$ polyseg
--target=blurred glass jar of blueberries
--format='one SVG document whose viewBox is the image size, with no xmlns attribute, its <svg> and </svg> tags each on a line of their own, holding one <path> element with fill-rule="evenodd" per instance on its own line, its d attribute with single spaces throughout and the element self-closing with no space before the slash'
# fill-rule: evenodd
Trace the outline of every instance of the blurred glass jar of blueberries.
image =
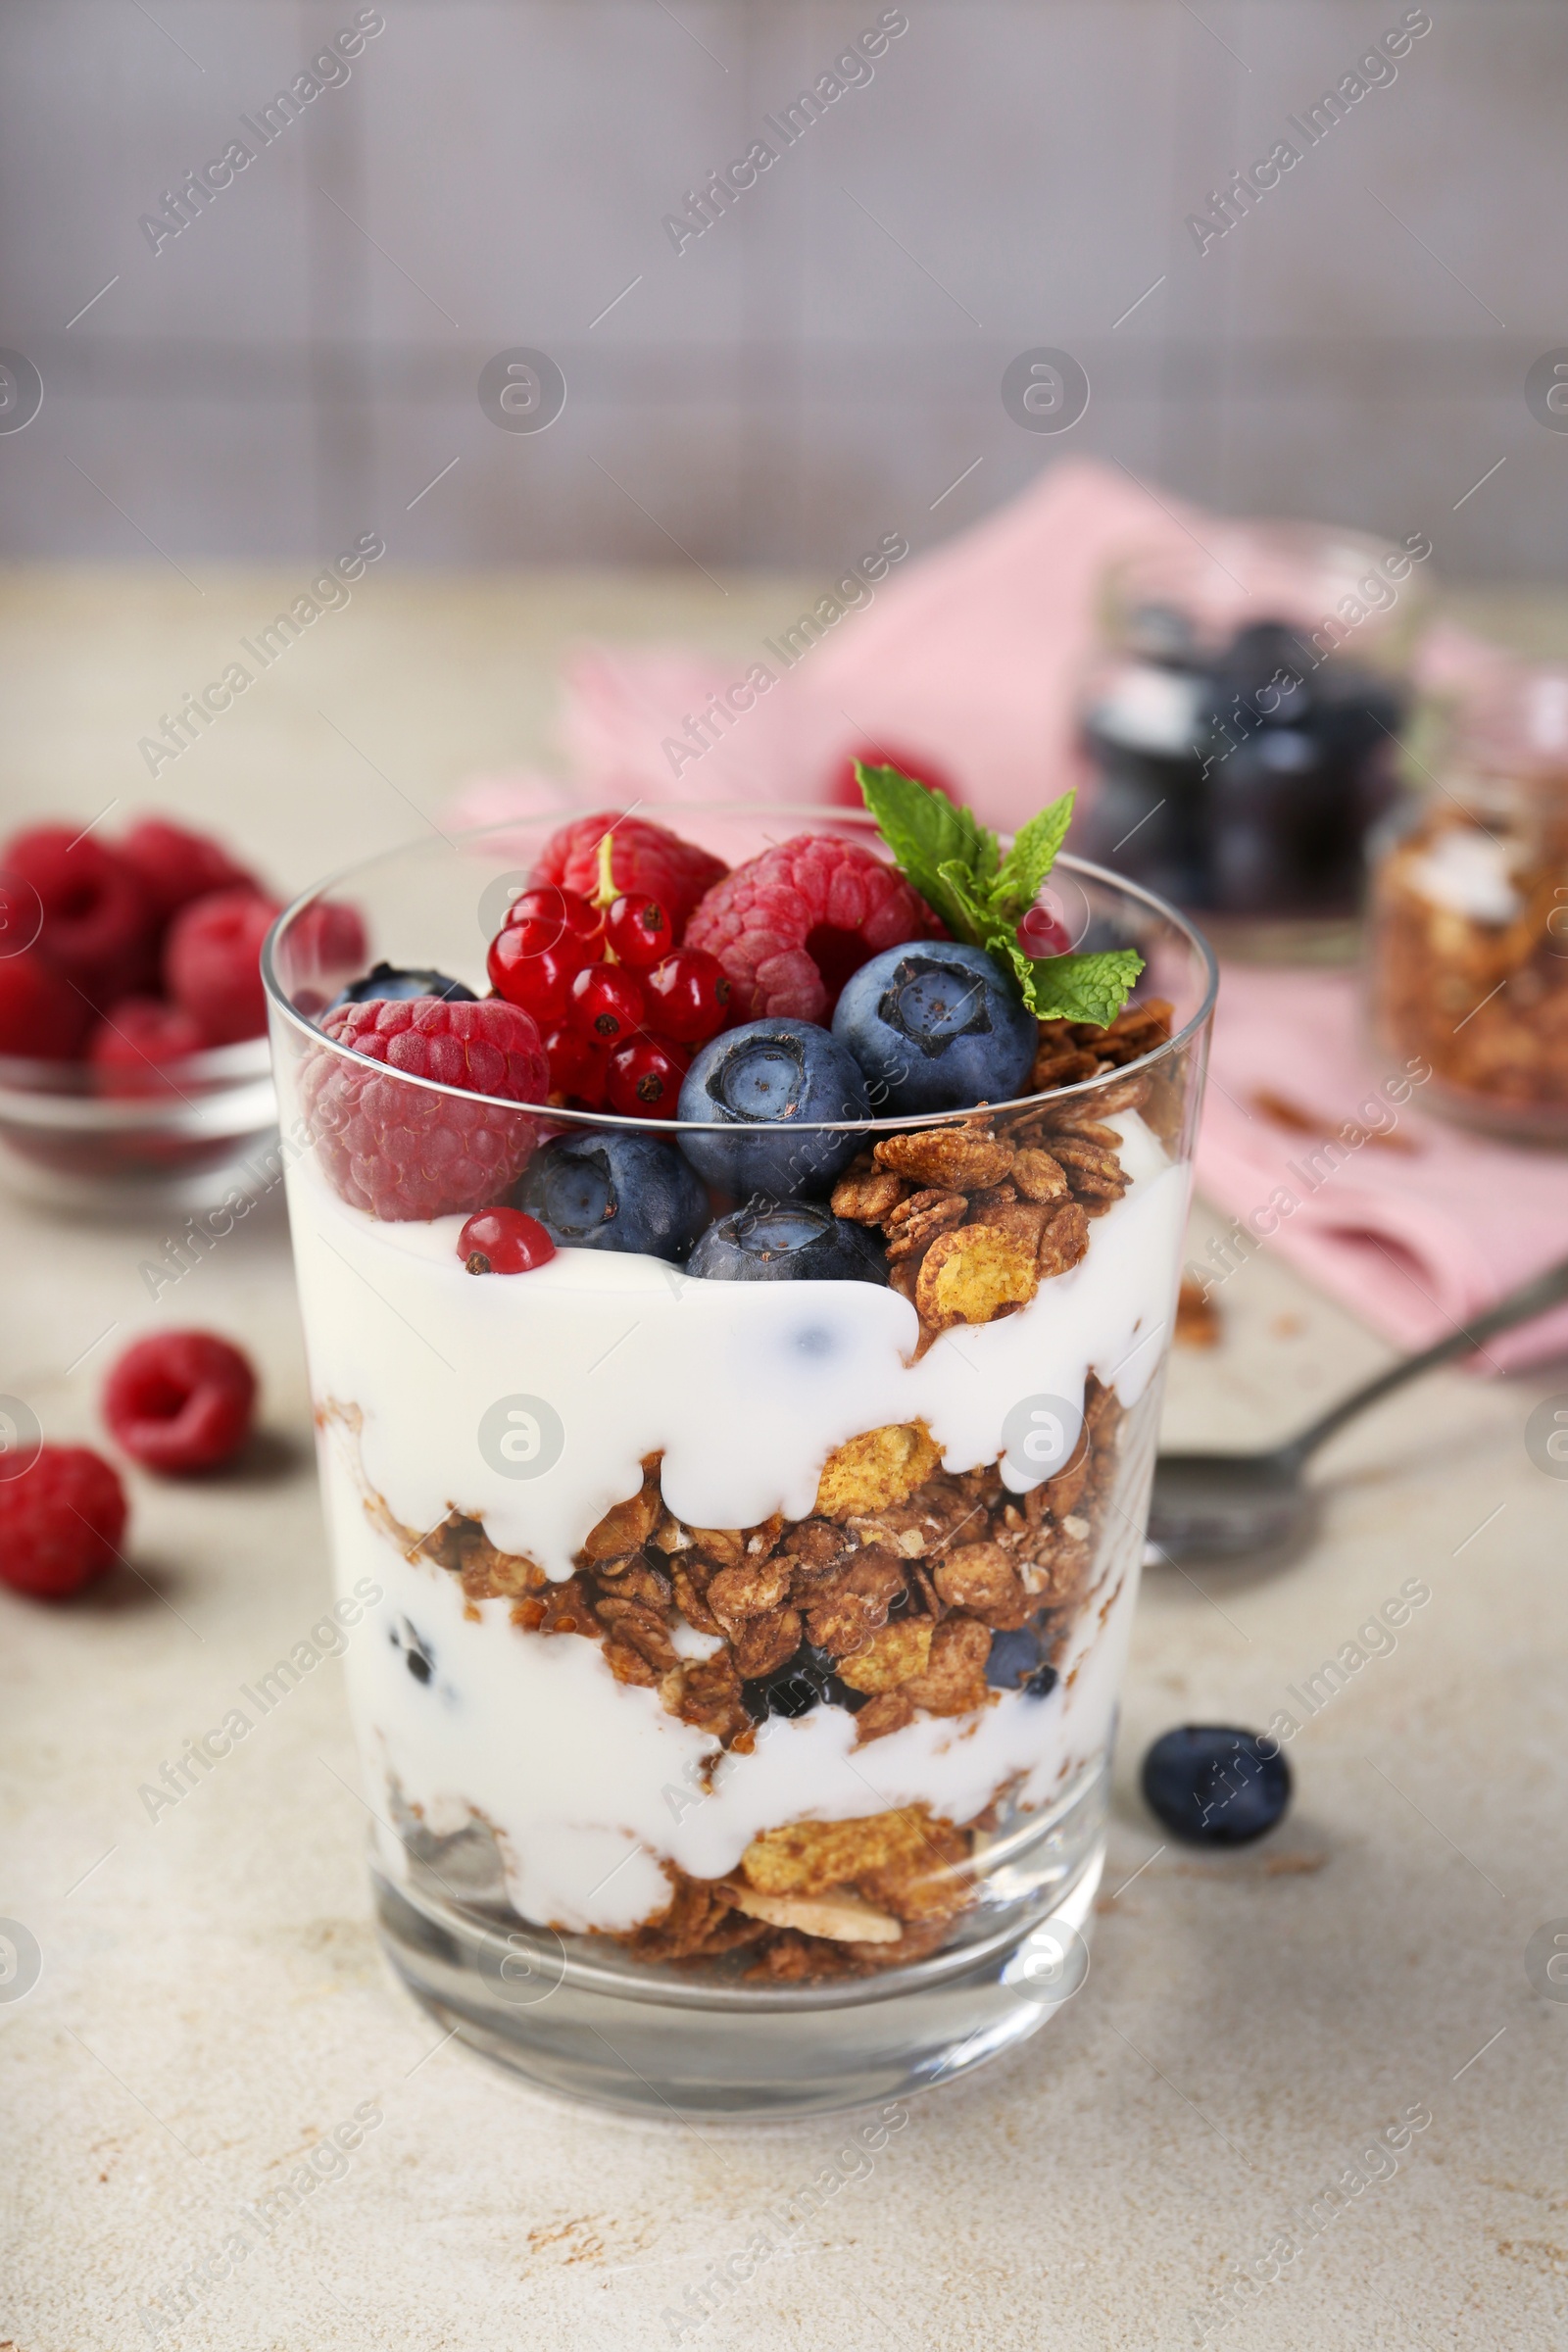
<svg viewBox="0 0 1568 2352">
<path fill-rule="evenodd" d="M 1130 552 L 1108 568 L 1101 590 L 1097 650 L 1081 705 L 1083 745 L 1097 779 L 1083 822 L 1085 855 L 1198 914 L 1223 951 L 1256 959 L 1337 961 L 1354 954 L 1364 872 L 1363 841 L 1396 797 L 1399 739 L 1411 710 L 1411 661 L 1431 612 L 1430 540 L 1419 531 L 1397 544 L 1301 523 L 1217 524 L 1200 544 Z"/>
</svg>

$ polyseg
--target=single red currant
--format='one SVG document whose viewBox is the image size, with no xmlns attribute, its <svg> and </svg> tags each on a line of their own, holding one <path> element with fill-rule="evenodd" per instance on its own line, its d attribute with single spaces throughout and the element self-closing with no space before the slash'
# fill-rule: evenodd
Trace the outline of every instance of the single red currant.
<svg viewBox="0 0 1568 2352">
<path fill-rule="evenodd" d="M 565 933 L 583 942 L 595 956 L 602 952 L 604 912 L 578 894 L 552 884 L 527 890 L 510 905 L 503 927 L 510 930 L 534 921 L 547 926 L 553 936 L 545 944 L 553 945 Z"/>
<path fill-rule="evenodd" d="M 1047 907 L 1038 905 L 1029 909 L 1017 926 L 1018 941 L 1027 956 L 1036 958 L 1047 958 L 1071 952 L 1072 944 L 1069 934 L 1056 917 Z"/>
<path fill-rule="evenodd" d="M 661 962 L 669 954 L 674 942 L 673 928 L 665 908 L 655 899 L 637 894 L 618 897 L 612 905 L 605 918 L 605 937 L 611 951 L 623 964 L 640 973 Z"/>
<path fill-rule="evenodd" d="M 650 1018 L 663 1037 L 685 1044 L 705 1043 L 719 1032 L 728 1016 L 732 985 L 717 957 L 701 950 L 684 950 L 664 959 L 644 981 Z"/>
<path fill-rule="evenodd" d="M 584 1063 L 573 1082 L 571 1092 L 573 1105 L 588 1109 L 603 1109 L 607 1104 L 609 1065 L 614 1048 L 594 1039 L 584 1037 L 583 1042 L 585 1050 Z"/>
<path fill-rule="evenodd" d="M 527 919 L 515 926 L 505 927 L 491 943 L 487 960 L 488 975 L 498 994 L 535 1017 L 541 1024 L 559 1022 L 567 1012 L 571 983 L 589 960 L 591 950 L 571 933 L 553 933 L 549 924 Z"/>
<path fill-rule="evenodd" d="M 530 1216 L 508 1207 L 485 1209 L 469 1217 L 461 1229 L 457 1251 L 470 1274 L 514 1274 L 532 1270 L 548 1262 L 556 1253 L 556 1246 L 544 1226 Z"/>
<path fill-rule="evenodd" d="M 570 987 L 570 1019 L 579 1030 L 603 1045 L 612 1046 L 642 1026 L 645 1008 L 643 990 L 624 966 L 601 962 L 579 970 Z"/>
<path fill-rule="evenodd" d="M 636 1038 L 616 1048 L 608 1058 L 608 1092 L 611 1108 L 625 1117 L 672 1118 L 675 1114 L 681 1086 L 690 1058 L 677 1048 L 651 1038 Z"/>
<path fill-rule="evenodd" d="M 551 1028 L 545 1034 L 543 1041 L 549 1063 L 549 1089 L 552 1096 L 572 1096 L 578 1093 L 580 1082 L 586 1073 L 593 1052 L 592 1043 L 579 1031 L 565 1023 Z"/>
</svg>

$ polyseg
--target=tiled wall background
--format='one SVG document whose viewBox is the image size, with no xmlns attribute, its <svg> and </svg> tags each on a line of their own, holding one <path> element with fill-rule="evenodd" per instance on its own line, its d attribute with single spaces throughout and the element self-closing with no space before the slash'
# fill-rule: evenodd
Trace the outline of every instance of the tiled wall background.
<svg viewBox="0 0 1568 2352">
<path fill-rule="evenodd" d="M 209 157 L 356 12 L 342 0 L 15 0 L 0 20 L 0 339 L 39 367 L 47 397 L 26 432 L 0 436 L 0 528 L 11 557 L 318 560 L 373 526 L 401 560 L 445 564 L 585 559 L 735 564 L 835 563 L 893 527 L 921 545 L 975 518 L 1071 448 L 1217 505 L 1429 529 L 1448 576 L 1548 578 L 1560 569 L 1568 506 L 1568 440 L 1534 421 L 1522 394 L 1530 361 L 1568 337 L 1565 0 L 1429 0 L 1434 27 L 1242 226 L 1200 258 L 1182 223 L 1219 176 L 1255 157 L 1404 10 L 1393 0 L 906 0 L 910 28 L 717 226 L 676 258 L 661 218 L 877 17 L 879 0 L 383 0 L 386 30 L 198 221 L 154 257 L 136 220 L 185 170 Z M 1067 347 L 1092 378 L 1090 412 L 1059 441 L 1021 431 L 998 397 L 1005 362 L 1029 345 Z M 566 412 L 542 435 L 500 432 L 475 398 L 484 360 L 514 344 L 548 350 L 568 378 Z"/>
</svg>

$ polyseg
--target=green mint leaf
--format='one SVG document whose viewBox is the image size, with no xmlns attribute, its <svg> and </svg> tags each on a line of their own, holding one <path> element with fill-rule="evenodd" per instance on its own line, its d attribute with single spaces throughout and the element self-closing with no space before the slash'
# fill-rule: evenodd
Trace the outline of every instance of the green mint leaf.
<svg viewBox="0 0 1568 2352">
<path fill-rule="evenodd" d="M 1137 951 L 1121 950 L 1059 956 L 1034 960 L 1026 1000 L 1040 1019 L 1057 1018 L 1108 1027 L 1120 1011 L 1145 963 Z"/>
<path fill-rule="evenodd" d="M 1072 817 L 1075 794 L 1070 790 L 1019 829 L 992 886 L 991 898 L 994 909 L 1000 917 L 1014 925 L 1035 902 L 1060 849 Z"/>
<path fill-rule="evenodd" d="M 945 859 L 938 869 L 938 876 L 947 893 L 944 917 L 955 936 L 974 945 L 986 946 L 988 933 L 996 927 L 986 898 L 986 886 L 971 875 L 956 859 Z"/>
<path fill-rule="evenodd" d="M 1001 852 L 995 835 L 944 795 L 890 766 L 869 766 L 857 760 L 856 773 L 864 801 L 904 875 L 957 936 L 967 936 L 963 914 L 942 870 L 946 865 L 960 874 L 983 887 L 997 868 Z"/>
</svg>

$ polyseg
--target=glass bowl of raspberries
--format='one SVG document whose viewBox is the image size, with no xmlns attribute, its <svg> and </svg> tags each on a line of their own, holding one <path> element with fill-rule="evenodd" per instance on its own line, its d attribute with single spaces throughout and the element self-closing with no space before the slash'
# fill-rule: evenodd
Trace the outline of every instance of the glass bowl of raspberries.
<svg viewBox="0 0 1568 2352">
<path fill-rule="evenodd" d="M 260 952 L 280 901 L 215 839 L 146 815 L 117 838 L 69 821 L 28 826 L 0 843 L 0 1172 L 14 1189 L 46 1205 L 97 1212 L 206 1199 L 224 1175 L 261 1180 L 277 1113 L 267 1044 Z M 362 959 L 363 938 L 349 910 L 331 906 L 315 916 L 306 941 L 353 967 Z"/>
<path fill-rule="evenodd" d="M 612 810 L 411 846 L 356 869 L 364 962 L 330 990 L 318 966 L 315 895 L 282 915 L 264 951 L 292 1231 L 336 1577 L 366 1611 L 344 1664 L 375 1828 L 371 1863 L 383 1940 L 409 1985 L 459 2032 L 540 2085 L 625 2109 L 764 2116 L 847 2108 L 956 2074 L 1032 2034 L 1081 1984 L 1103 1844 L 1109 1760 L 1179 1270 L 1215 968 L 1191 925 L 1145 892 L 1062 855 L 1070 796 L 1002 842 L 957 802 L 890 764 L 858 765 L 865 808 Z"/>
</svg>

